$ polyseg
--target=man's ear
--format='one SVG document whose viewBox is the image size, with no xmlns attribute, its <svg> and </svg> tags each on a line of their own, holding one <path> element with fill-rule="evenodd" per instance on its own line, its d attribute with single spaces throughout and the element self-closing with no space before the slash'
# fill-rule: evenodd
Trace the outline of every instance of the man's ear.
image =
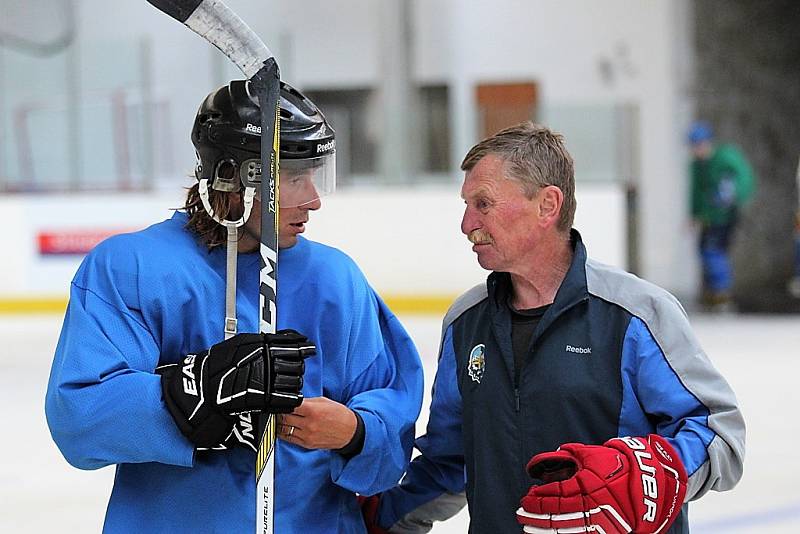
<svg viewBox="0 0 800 534">
<path fill-rule="evenodd" d="M 539 224 L 544 227 L 548 228 L 557 224 L 559 219 L 564 200 L 563 192 L 557 186 L 549 185 L 544 187 L 540 190 L 538 195 L 539 201 L 538 209 L 539 219 Z"/>
</svg>

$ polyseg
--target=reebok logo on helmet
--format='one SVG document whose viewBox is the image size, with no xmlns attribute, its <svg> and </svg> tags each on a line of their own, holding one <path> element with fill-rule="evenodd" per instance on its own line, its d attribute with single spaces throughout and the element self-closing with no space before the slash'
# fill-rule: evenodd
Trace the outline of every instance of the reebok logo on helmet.
<svg viewBox="0 0 800 534">
<path fill-rule="evenodd" d="M 316 153 L 318 154 L 322 153 L 327 152 L 335 148 L 335 140 L 331 140 L 327 142 L 326 143 L 317 145 L 316 149 Z"/>
</svg>

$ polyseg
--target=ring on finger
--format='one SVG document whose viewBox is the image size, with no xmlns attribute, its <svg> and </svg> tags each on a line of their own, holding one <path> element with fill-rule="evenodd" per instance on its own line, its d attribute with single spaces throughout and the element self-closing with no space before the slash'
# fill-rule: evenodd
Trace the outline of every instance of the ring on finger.
<svg viewBox="0 0 800 534">
<path fill-rule="evenodd" d="M 289 426 L 289 429 L 287 433 L 287 436 L 290 437 L 292 436 L 295 429 L 295 427 L 293 426 Z"/>
</svg>

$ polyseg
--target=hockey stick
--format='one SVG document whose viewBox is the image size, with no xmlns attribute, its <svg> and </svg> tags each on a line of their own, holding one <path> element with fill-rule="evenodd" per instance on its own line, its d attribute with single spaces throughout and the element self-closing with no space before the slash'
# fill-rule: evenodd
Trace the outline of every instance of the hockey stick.
<svg viewBox="0 0 800 534">
<path fill-rule="evenodd" d="M 259 330 L 263 333 L 275 333 L 277 320 L 276 297 L 277 292 L 279 156 L 279 106 L 280 76 L 278 66 L 272 54 L 259 37 L 234 13 L 221 0 L 146 0 L 152 5 L 190 28 L 224 53 L 249 78 L 251 90 L 257 97 L 261 108 L 261 173 L 261 259 L 259 297 Z M 275 494 L 274 478 L 276 425 L 275 417 L 269 415 L 259 445 L 256 462 L 256 534 L 273 534 L 275 530 L 274 522 Z"/>
</svg>

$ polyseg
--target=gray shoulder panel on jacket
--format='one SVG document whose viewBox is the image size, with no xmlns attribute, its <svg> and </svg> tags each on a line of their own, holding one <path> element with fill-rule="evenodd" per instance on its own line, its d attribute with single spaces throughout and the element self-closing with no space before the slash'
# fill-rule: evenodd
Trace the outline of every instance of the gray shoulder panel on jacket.
<svg viewBox="0 0 800 534">
<path fill-rule="evenodd" d="M 444 340 L 444 334 L 448 327 L 461 315 L 467 310 L 487 298 L 488 293 L 486 281 L 473 287 L 458 297 L 449 308 L 442 322 L 441 340 Z"/>
<path fill-rule="evenodd" d="M 686 312 L 676 298 L 662 288 L 619 269 L 588 260 L 586 266 L 587 285 L 589 293 L 623 308 L 644 322 L 672 368 L 682 383 L 709 411 L 708 426 L 716 435 L 707 449 L 709 460 L 693 473 L 689 481 L 687 500 L 698 498 L 711 489 L 722 491 L 732 488 L 741 477 L 743 466 L 745 434 L 744 420 L 738 408 L 735 395 L 727 382 L 715 368 L 701 347 L 690 325 Z"/>
</svg>

